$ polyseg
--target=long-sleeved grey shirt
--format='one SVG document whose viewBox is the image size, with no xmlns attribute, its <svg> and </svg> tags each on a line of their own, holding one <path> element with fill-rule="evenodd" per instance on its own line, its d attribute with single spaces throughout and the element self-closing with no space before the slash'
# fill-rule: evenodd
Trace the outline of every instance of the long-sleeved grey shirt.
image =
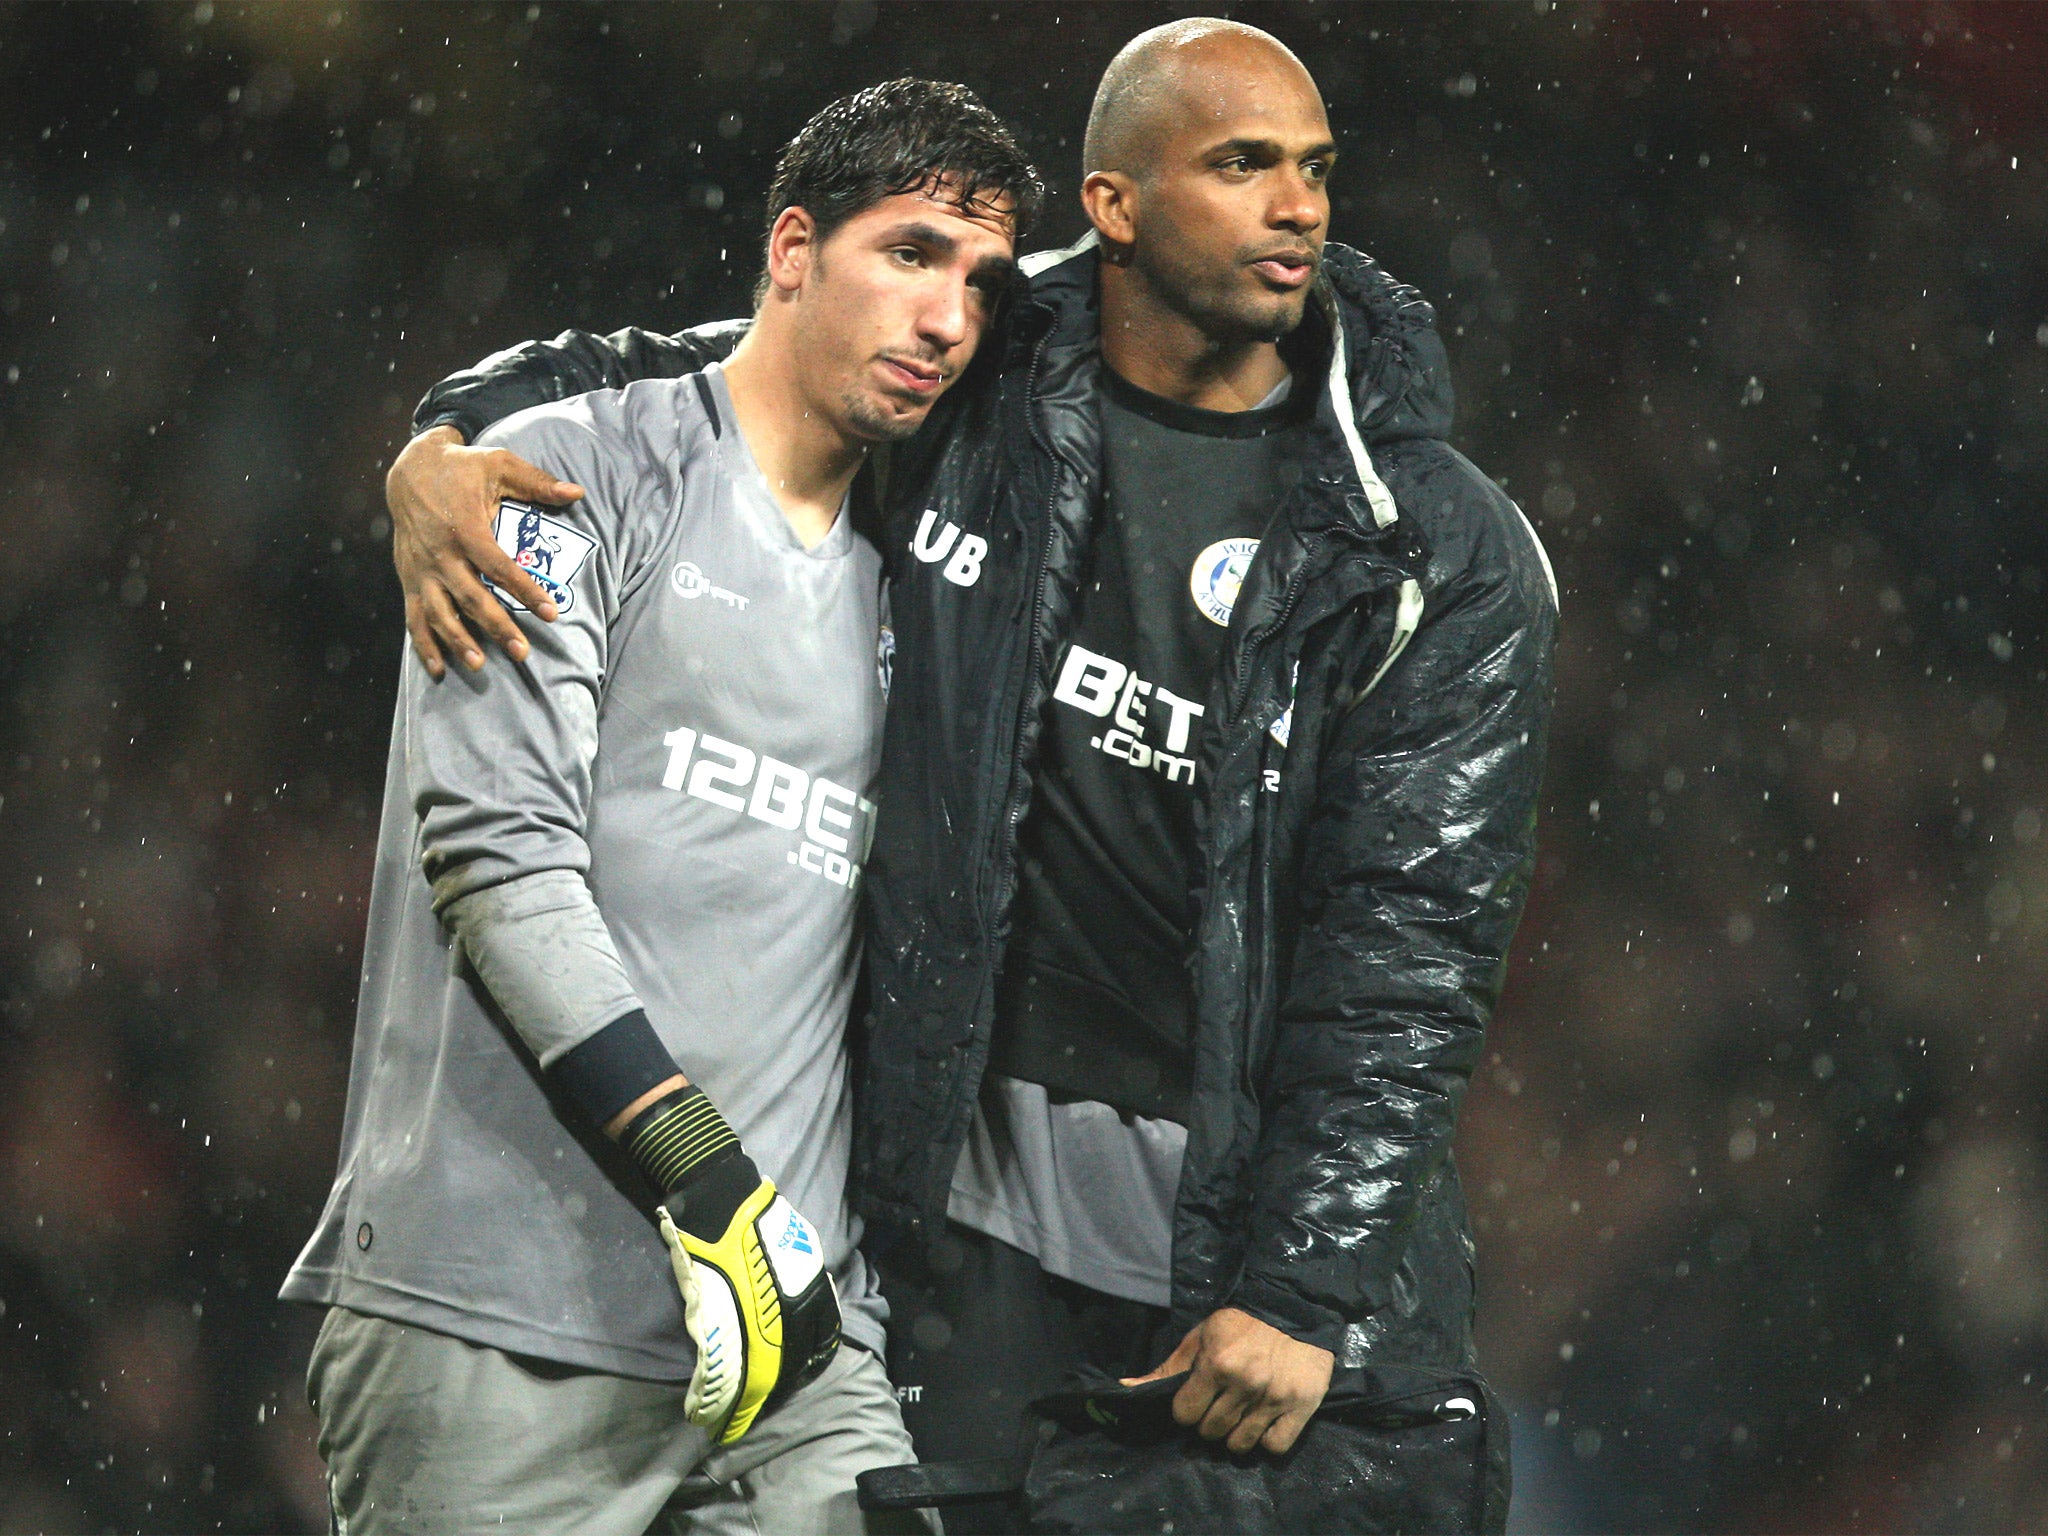
<svg viewBox="0 0 2048 1536">
<path fill-rule="evenodd" d="M 498 888 L 564 889 L 567 876 L 587 881 L 632 991 L 682 1070 L 717 1103 L 755 1160 L 820 1231 L 852 1338 L 879 1350 L 887 1312 L 856 1248 L 859 1232 L 844 1197 L 851 1117 L 844 1029 L 857 969 L 856 896 L 870 832 L 883 707 L 880 559 L 842 515 L 823 543 L 805 551 L 772 498 L 739 432 L 719 369 L 587 395 L 512 416 L 484 437 L 589 491 L 567 509 L 503 508 L 499 539 L 556 597 L 556 623 L 525 622 L 532 656 L 435 682 L 408 656 L 393 733 L 339 1173 L 318 1227 L 282 1289 L 286 1299 L 337 1304 L 540 1358 L 653 1379 L 686 1379 L 692 1362 L 676 1285 L 647 1208 L 651 1197 L 615 1148 L 549 1100 L 539 1069 L 603 1025 L 618 1007 L 523 1009 L 516 1028 L 471 969 L 441 918 L 449 904 Z"/>
</svg>

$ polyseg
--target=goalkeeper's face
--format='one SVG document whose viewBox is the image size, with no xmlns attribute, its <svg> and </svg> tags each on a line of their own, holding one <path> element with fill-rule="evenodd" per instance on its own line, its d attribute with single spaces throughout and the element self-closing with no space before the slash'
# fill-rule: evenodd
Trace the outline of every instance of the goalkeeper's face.
<svg viewBox="0 0 2048 1536">
<path fill-rule="evenodd" d="M 967 367 L 1016 273 L 1009 198 L 962 202 L 943 180 L 917 191 L 890 196 L 846 220 L 823 239 L 786 252 L 790 286 L 775 272 L 777 252 L 771 235 L 771 302 L 788 302 L 794 343 L 809 397 L 846 437 L 870 443 L 906 439 L 921 426 L 934 403 Z M 793 220 L 810 223 L 802 209 L 793 207 L 777 224 Z"/>
</svg>

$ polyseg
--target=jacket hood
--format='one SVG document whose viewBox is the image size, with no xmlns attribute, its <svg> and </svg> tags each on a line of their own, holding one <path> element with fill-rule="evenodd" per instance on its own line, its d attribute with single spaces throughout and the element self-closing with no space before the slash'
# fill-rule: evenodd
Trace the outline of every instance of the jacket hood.
<svg viewBox="0 0 2048 1536">
<path fill-rule="evenodd" d="M 1334 242 L 1326 245 L 1320 285 L 1341 314 L 1360 428 L 1369 444 L 1448 437 L 1455 401 L 1446 351 L 1436 327 L 1435 309 L 1414 287 L 1397 281 L 1365 253 Z"/>
<path fill-rule="evenodd" d="M 1339 242 L 1325 244 L 1316 305 L 1311 306 L 1302 326 L 1283 343 L 1296 367 L 1319 375 L 1328 368 L 1333 315 L 1345 341 L 1346 365 L 1358 427 L 1367 445 L 1448 436 L 1455 407 L 1446 351 L 1436 328 L 1435 310 L 1416 289 L 1393 278 L 1369 256 Z M 1099 335 L 1098 239 L 1092 231 L 1069 248 L 1026 256 L 1021 265 L 1028 279 L 1030 304 L 1043 312 L 1039 326 L 1023 326 L 1034 342 L 1048 324 L 1053 345 L 1088 343 Z"/>
</svg>

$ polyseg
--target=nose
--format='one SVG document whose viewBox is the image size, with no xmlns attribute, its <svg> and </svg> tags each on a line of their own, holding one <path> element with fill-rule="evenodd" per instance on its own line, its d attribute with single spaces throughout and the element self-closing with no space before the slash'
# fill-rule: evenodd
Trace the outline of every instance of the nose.
<svg viewBox="0 0 2048 1536">
<path fill-rule="evenodd" d="M 1326 195 L 1319 184 L 1311 182 L 1296 165 L 1287 165 L 1274 183 L 1274 199 L 1268 210 L 1268 225 L 1306 236 L 1321 227 L 1327 216 Z"/>
<path fill-rule="evenodd" d="M 950 354 L 969 340 L 971 323 L 971 305 L 966 274 L 960 271 L 948 271 L 940 274 L 929 290 L 919 313 L 917 330 L 921 341 L 942 356 Z"/>
</svg>

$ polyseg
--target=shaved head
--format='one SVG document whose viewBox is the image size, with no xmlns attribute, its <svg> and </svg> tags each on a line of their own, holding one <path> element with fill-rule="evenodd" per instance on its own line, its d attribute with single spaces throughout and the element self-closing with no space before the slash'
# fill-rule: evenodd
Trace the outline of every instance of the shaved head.
<svg viewBox="0 0 2048 1536">
<path fill-rule="evenodd" d="M 1124 47 L 1104 72 L 1087 127 L 1082 202 L 1100 239 L 1103 312 L 1159 338 L 1177 334 L 1189 353 L 1232 360 L 1264 348 L 1245 378 L 1280 368 L 1272 343 L 1300 323 L 1317 276 L 1329 213 L 1328 178 L 1338 152 L 1319 90 L 1301 61 L 1271 35 L 1245 24 L 1214 18 L 1190 18 L 1143 32 Z M 1144 366 L 1126 350 L 1123 362 Z"/>
<path fill-rule="evenodd" d="M 1214 104 L 1217 86 L 1225 80 L 1241 90 L 1248 75 L 1279 73 L 1315 92 L 1313 81 L 1297 57 L 1278 40 L 1260 29 L 1221 18 L 1193 17 L 1156 27 L 1133 38 L 1107 66 L 1093 102 L 1083 143 L 1083 172 L 1118 171 L 1143 179 L 1154 168 L 1170 127 Z"/>
</svg>

